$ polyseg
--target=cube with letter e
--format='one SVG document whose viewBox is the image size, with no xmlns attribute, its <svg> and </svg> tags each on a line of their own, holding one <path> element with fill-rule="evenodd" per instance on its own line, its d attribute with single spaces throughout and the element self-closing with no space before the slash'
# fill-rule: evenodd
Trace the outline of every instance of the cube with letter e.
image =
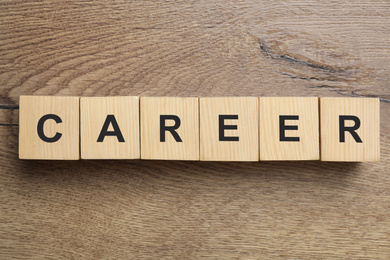
<svg viewBox="0 0 390 260">
<path fill-rule="evenodd" d="M 319 160 L 319 126 L 318 101 L 318 97 L 260 97 L 260 160 Z"/>
<path fill-rule="evenodd" d="M 209 98 L 200 98 L 200 160 L 213 161 L 259 161 L 258 127 L 258 97 L 211 97 Z"/>
</svg>

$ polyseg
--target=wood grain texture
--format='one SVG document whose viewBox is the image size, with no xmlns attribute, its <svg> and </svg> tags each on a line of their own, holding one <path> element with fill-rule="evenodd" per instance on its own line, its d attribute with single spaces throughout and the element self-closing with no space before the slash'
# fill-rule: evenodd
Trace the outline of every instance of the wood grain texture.
<svg viewBox="0 0 390 260">
<path fill-rule="evenodd" d="M 260 161 L 265 160 L 320 160 L 319 130 L 319 103 L 318 98 L 314 97 L 259 97 L 259 111 Z M 281 141 L 280 132 L 282 127 L 280 123 L 280 116 L 292 116 L 298 116 L 297 120 L 283 120 L 285 126 L 283 132 L 285 137 L 289 138 L 294 137 L 298 137 L 300 141 Z M 292 126 L 296 126 L 297 130 L 286 130 Z"/>
<path fill-rule="evenodd" d="M 0 6 L 0 259 L 196 259 L 200 258 L 221 259 L 277 259 L 284 258 L 307 259 L 390 259 L 390 254 L 390 87 L 390 46 L 389 42 L 390 4 L 388 0 L 330 1 L 133 1 L 36 1 L 3 0 Z M 18 101 L 21 94 L 30 95 L 108 96 L 123 95 L 138 96 L 372 96 L 381 98 L 381 161 L 373 163 L 299 162 L 252 162 L 106 161 L 74 161 L 70 162 L 22 161 L 18 159 Z"/>
</svg>

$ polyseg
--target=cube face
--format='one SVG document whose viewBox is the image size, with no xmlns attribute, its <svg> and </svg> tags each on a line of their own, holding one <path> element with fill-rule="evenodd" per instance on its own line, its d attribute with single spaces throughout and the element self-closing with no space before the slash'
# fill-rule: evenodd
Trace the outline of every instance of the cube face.
<svg viewBox="0 0 390 260">
<path fill-rule="evenodd" d="M 211 161 L 259 161 L 258 113 L 258 97 L 228 97 L 222 98 L 216 97 L 214 98 L 200 98 L 200 160 Z"/>
<path fill-rule="evenodd" d="M 141 159 L 170 160 L 199 160 L 199 99 L 190 97 L 186 98 L 176 97 L 141 97 L 140 103 L 141 115 Z"/>
<path fill-rule="evenodd" d="M 260 97 L 259 103 L 260 111 L 259 126 L 260 124 L 260 160 L 319 160 L 320 156 L 319 137 L 318 97 Z"/>
<path fill-rule="evenodd" d="M 81 159 L 140 159 L 139 122 L 139 97 L 82 97 L 80 101 L 80 117 L 81 121 L 80 125 L 81 143 Z"/>
<path fill-rule="evenodd" d="M 321 161 L 379 161 L 380 157 L 380 104 L 379 99 L 373 98 L 320 98 L 321 151 Z"/>
<path fill-rule="evenodd" d="M 20 96 L 19 134 L 19 159 L 67 160 L 77 160 L 80 158 L 79 145 L 79 97 L 31 96 Z"/>
</svg>

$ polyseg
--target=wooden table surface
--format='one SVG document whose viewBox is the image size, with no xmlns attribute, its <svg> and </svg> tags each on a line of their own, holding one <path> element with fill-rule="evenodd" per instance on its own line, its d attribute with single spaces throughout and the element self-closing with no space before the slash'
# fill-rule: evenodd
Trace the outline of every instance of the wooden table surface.
<svg viewBox="0 0 390 260">
<path fill-rule="evenodd" d="M 0 6 L 0 259 L 282 259 L 390 259 L 390 4 L 389 0 L 256 1 L 36 1 L 2 0 Z M 99 96 L 133 95 L 150 96 L 328 96 L 381 97 L 381 161 L 374 163 L 277 162 L 246 163 L 242 162 L 126 161 L 23 161 L 18 159 L 18 97 L 23 95 Z"/>
</svg>

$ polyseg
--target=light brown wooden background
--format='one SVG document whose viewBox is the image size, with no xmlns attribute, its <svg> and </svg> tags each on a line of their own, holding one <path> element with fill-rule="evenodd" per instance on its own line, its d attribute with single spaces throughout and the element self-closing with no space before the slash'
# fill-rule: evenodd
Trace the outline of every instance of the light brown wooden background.
<svg viewBox="0 0 390 260">
<path fill-rule="evenodd" d="M 304 259 L 390 259 L 390 1 L 346 1 L 119 1 L 36 1 L 2 0 L 0 6 L 0 259 L 196 259 L 200 258 L 223 259 L 287 258 Z M 18 98 L 20 94 L 99 96 L 132 95 L 155 96 L 356 96 L 381 97 L 381 163 L 275 162 L 245 163 L 142 161 L 84 161 L 66 162 L 18 160 Z"/>
</svg>

